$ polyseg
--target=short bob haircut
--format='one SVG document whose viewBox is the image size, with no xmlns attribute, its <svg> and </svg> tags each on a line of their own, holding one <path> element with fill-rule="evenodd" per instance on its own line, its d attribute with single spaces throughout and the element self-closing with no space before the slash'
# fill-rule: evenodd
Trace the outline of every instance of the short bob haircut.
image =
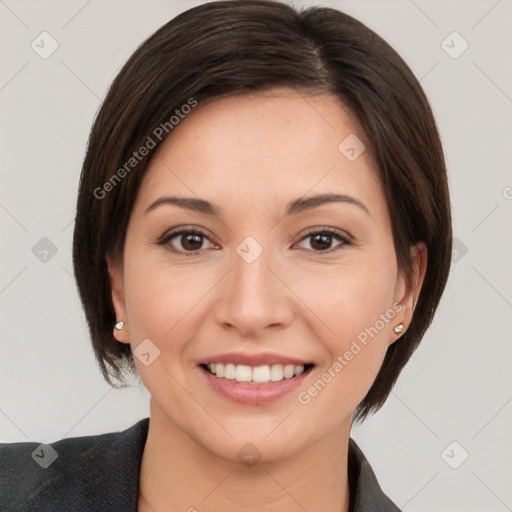
<svg viewBox="0 0 512 512">
<path fill-rule="evenodd" d="M 359 21 L 335 9 L 319 7 L 298 8 L 273 0 L 226 0 L 205 3 L 185 11 L 160 28 L 135 50 L 115 78 L 95 118 L 89 139 L 80 179 L 73 243 L 74 270 L 96 357 L 104 378 L 114 387 L 113 377 L 124 383 L 123 369 L 136 373 L 130 345 L 118 342 L 113 336 L 113 326 L 116 320 L 112 302 L 106 255 L 122 263 L 125 236 L 132 209 L 142 180 L 153 155 L 172 128 L 177 116 L 210 101 L 223 97 L 265 91 L 282 86 L 289 87 L 304 95 L 332 93 L 357 120 L 369 144 L 369 150 L 389 208 L 398 267 L 409 282 L 413 279 L 410 246 L 422 240 L 428 248 L 427 270 L 411 322 L 402 338 L 388 348 L 383 364 L 370 390 L 355 411 L 355 421 L 361 421 L 381 407 L 390 393 L 401 371 L 419 344 L 434 315 L 445 287 L 451 263 L 452 233 L 449 193 L 443 151 L 434 116 L 422 88 L 407 65 L 388 43 Z M 152 139 L 152 151 L 140 151 Z"/>
</svg>

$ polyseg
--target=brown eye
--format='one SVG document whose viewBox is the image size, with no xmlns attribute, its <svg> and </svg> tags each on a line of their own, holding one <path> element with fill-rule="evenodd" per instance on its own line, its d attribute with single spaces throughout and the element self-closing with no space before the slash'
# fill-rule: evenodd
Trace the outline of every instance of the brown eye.
<svg viewBox="0 0 512 512">
<path fill-rule="evenodd" d="M 177 235 L 180 237 L 179 240 L 183 248 L 188 251 L 193 251 L 199 249 L 202 244 L 202 235 L 192 233 L 190 234 L 185 234 Z"/>
<path fill-rule="evenodd" d="M 337 230 L 331 229 L 322 229 L 324 230 L 310 232 L 300 240 L 302 241 L 310 239 L 310 248 L 315 252 L 334 252 L 337 248 L 333 249 L 331 247 L 334 239 L 335 240 L 339 241 L 338 248 L 348 245 L 350 245 L 350 241 L 347 236 Z"/>
<path fill-rule="evenodd" d="M 205 239 L 209 240 L 205 233 L 195 230 L 190 230 L 182 229 L 182 230 L 171 232 L 164 235 L 158 241 L 158 245 L 166 245 L 171 251 L 180 255 L 189 256 L 194 256 L 201 250 Z"/>
</svg>

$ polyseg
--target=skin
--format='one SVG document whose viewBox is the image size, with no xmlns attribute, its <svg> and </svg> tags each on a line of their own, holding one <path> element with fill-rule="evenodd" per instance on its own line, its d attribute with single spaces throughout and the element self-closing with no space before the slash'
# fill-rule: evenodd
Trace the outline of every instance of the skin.
<svg viewBox="0 0 512 512">
<path fill-rule="evenodd" d="M 400 339 L 391 329 L 402 321 L 408 327 L 425 272 L 428 251 L 423 243 L 411 248 L 416 279 L 407 284 L 398 270 L 387 204 L 367 150 L 352 163 L 337 148 L 350 133 L 365 141 L 364 134 L 337 98 L 331 95 L 304 96 L 282 87 L 269 92 L 222 99 L 196 108 L 176 127 L 151 160 L 131 215 L 122 262 L 109 261 L 112 297 L 118 321 L 123 320 L 126 326 L 114 336 L 134 349 L 147 337 L 161 352 L 148 367 L 135 357 L 139 375 L 151 395 L 149 431 L 140 474 L 139 510 L 258 511 L 348 511 L 347 449 L 354 410 L 372 385 L 389 345 Z M 298 390 L 272 403 L 259 406 L 235 403 L 217 394 L 206 384 L 197 365 L 201 358 L 234 351 L 253 354 L 268 351 L 314 362 L 316 366 Z M 394 306 L 401 310 L 306 406 L 296 396 L 313 385 L 351 345 L 358 335 Z M 364 204 L 369 212 L 351 203 L 329 203 L 285 218 L 285 205 L 293 199 L 320 193 L 337 193 L 351 196 Z M 164 195 L 204 198 L 222 208 L 222 218 L 186 210 L 174 205 L 162 205 L 145 214 L 147 207 Z M 164 245 L 153 243 L 166 232 L 181 225 L 206 232 L 193 246 L 181 235 Z M 235 250 L 248 235 L 261 245 L 263 253 L 249 265 Z M 332 236 L 323 247 L 314 236 L 306 237 L 309 227 L 315 232 L 331 227 L 351 236 L 347 245 Z M 256 446 L 262 458 L 252 467 L 241 462 L 237 454 L 249 442 Z M 189 257 L 172 253 L 170 246 L 181 252 L 197 252 Z"/>
</svg>

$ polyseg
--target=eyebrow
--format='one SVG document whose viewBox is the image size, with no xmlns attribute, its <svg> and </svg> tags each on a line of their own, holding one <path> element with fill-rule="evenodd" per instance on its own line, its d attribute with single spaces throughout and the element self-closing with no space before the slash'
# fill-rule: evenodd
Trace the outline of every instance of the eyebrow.
<svg viewBox="0 0 512 512">
<path fill-rule="evenodd" d="M 370 215 L 368 208 L 360 201 L 352 196 L 340 194 L 319 194 L 305 198 L 303 197 L 289 202 L 286 207 L 285 216 L 297 214 L 306 210 L 312 209 L 324 204 L 338 202 L 355 205 Z M 145 210 L 145 214 L 162 205 L 171 204 L 189 210 L 222 218 L 222 210 L 217 206 L 203 199 L 172 196 L 165 196 L 156 200 Z"/>
</svg>

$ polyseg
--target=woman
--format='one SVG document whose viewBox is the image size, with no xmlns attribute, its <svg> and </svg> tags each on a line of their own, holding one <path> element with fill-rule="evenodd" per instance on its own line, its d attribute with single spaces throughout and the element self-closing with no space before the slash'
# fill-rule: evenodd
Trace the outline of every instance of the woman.
<svg viewBox="0 0 512 512">
<path fill-rule="evenodd" d="M 207 3 L 186 11 L 165 25 L 136 50 L 115 79 L 94 122 L 81 176 L 73 245 L 75 274 L 98 361 L 107 381 L 122 380 L 125 370 L 137 373 L 151 395 L 150 415 L 124 432 L 60 440 L 54 444 L 18 443 L 2 445 L 1 506 L 7 510 L 248 510 L 399 511 L 381 489 L 367 460 L 350 436 L 351 426 L 380 408 L 432 320 L 447 280 L 451 255 L 450 204 L 443 153 L 433 115 L 421 87 L 405 63 L 387 43 L 360 22 L 334 9 L 314 7 L 300 11 L 281 2 L 236 0 Z"/>
</svg>

